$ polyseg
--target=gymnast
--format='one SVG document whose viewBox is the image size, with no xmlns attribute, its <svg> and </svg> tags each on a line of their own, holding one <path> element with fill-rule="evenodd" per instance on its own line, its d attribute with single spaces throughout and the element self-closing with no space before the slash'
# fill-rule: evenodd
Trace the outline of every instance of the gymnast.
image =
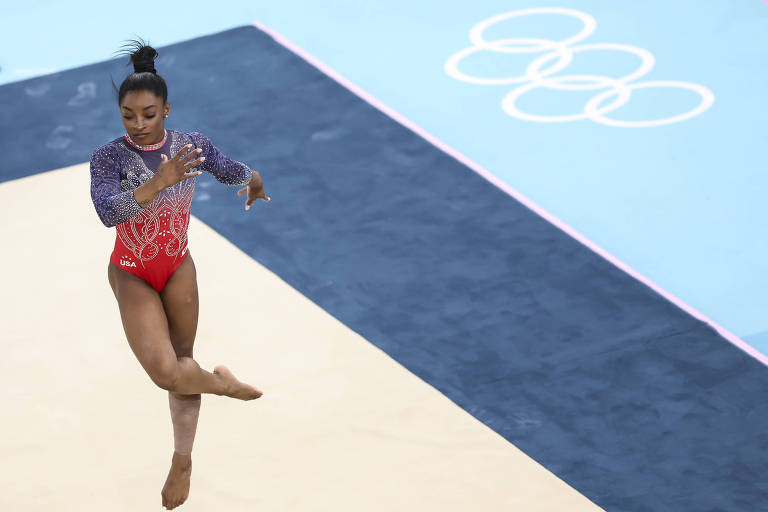
<svg viewBox="0 0 768 512">
<path fill-rule="evenodd" d="M 170 112 L 166 83 L 153 66 L 157 51 L 141 40 L 130 42 L 125 48 L 135 71 L 121 83 L 116 95 L 126 134 L 95 149 L 90 160 L 91 195 L 97 214 L 106 227 L 116 226 L 116 241 L 108 265 L 108 281 L 117 300 L 124 330 L 131 349 L 153 382 L 168 393 L 174 437 L 174 451 L 169 472 L 161 494 L 163 506 L 170 510 L 185 502 L 189 494 L 191 467 L 191 453 L 197 425 L 202 393 L 210 393 L 251 401 L 263 395 L 259 389 L 238 380 L 226 366 L 216 366 L 212 373 L 201 368 L 193 358 L 193 346 L 197 329 L 199 305 L 195 266 L 187 245 L 187 231 L 196 178 L 203 171 L 209 172 L 221 183 L 242 187 L 237 193 L 246 196 L 245 211 L 258 199 L 268 202 L 260 175 L 243 163 L 226 158 L 202 133 L 166 130 L 165 121 Z"/>
</svg>

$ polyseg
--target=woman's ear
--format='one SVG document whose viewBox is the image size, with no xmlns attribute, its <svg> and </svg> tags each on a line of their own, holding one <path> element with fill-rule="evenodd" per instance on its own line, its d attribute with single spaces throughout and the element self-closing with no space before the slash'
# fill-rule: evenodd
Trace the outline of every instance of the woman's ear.
<svg viewBox="0 0 768 512">
<path fill-rule="evenodd" d="M 169 114 L 170 110 L 170 103 L 168 102 L 167 101 L 164 107 L 164 118 L 167 118 Z"/>
</svg>

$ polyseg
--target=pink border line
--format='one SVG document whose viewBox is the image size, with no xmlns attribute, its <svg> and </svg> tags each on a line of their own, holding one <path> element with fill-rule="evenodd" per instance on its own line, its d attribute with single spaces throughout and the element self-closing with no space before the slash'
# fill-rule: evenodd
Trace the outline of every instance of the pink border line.
<svg viewBox="0 0 768 512">
<path fill-rule="evenodd" d="M 368 93 L 280 34 L 255 21 L 255 27 L 271 36 L 274 40 L 309 63 L 370 104 L 456 159 L 508 194 L 531 210 L 623 271 L 644 284 L 692 316 L 708 324 L 727 340 L 768 367 L 768 357 L 717 323 L 650 280 L 554 216 L 476 163 Z"/>
</svg>

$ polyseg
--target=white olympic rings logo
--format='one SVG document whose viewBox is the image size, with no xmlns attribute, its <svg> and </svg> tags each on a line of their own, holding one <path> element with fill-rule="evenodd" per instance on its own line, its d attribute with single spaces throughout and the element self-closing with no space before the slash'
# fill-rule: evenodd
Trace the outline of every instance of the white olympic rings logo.
<svg viewBox="0 0 768 512">
<path fill-rule="evenodd" d="M 505 95 L 502 101 L 502 108 L 508 115 L 523 120 L 538 122 L 564 122 L 588 119 L 608 126 L 625 127 L 652 127 L 675 123 L 689 119 L 706 111 L 714 102 L 714 93 L 706 87 L 694 83 L 678 81 L 652 81 L 629 83 L 649 73 L 656 61 L 649 51 L 635 46 L 611 43 L 604 43 L 573 45 L 587 38 L 595 31 L 597 24 L 595 19 L 587 13 L 567 8 L 530 8 L 512 11 L 491 17 L 478 23 L 470 30 L 469 38 L 473 45 L 454 54 L 445 63 L 444 69 L 448 75 L 460 81 L 483 85 L 522 84 Z M 634 89 L 667 87 L 686 89 L 697 93 L 701 98 L 700 104 L 687 112 L 666 118 L 641 121 L 626 121 L 611 119 L 604 115 L 618 109 L 627 103 Z M 535 14 L 552 14 L 569 16 L 581 20 L 583 27 L 580 32 L 569 38 L 559 41 L 536 38 L 507 38 L 490 41 L 483 38 L 483 32 L 499 21 Z M 571 63 L 576 52 L 602 50 L 627 52 L 640 58 L 640 67 L 628 74 L 618 78 L 593 75 L 573 75 L 553 76 Z M 584 91 L 606 89 L 593 97 L 586 103 L 583 113 L 568 115 L 539 115 L 521 111 L 517 105 L 519 98 L 526 93 L 541 87 L 549 89 L 568 91 Z M 459 69 L 459 64 L 464 58 L 481 51 L 514 54 L 531 54 L 548 52 L 529 63 L 523 76 L 487 78 L 468 75 Z M 614 101 L 605 102 L 615 96 Z"/>
</svg>

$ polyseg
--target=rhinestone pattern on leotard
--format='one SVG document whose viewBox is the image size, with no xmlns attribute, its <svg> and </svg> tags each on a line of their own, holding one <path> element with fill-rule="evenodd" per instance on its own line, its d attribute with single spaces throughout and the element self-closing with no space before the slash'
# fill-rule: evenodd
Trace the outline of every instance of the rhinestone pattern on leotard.
<svg viewBox="0 0 768 512">
<path fill-rule="evenodd" d="M 117 233 L 124 246 L 129 249 L 138 261 L 143 265 L 157 256 L 161 250 L 168 256 L 177 256 L 186 245 L 190 211 L 195 185 L 195 178 L 189 178 L 165 189 L 145 208 L 129 220 L 117 225 Z M 155 173 L 148 168 L 139 154 L 131 152 L 127 158 L 126 177 L 121 183 L 121 190 L 132 190 L 152 177 Z M 174 155 L 183 145 L 179 143 L 179 137 L 171 137 L 170 154 Z"/>
<path fill-rule="evenodd" d="M 226 158 L 210 141 L 206 136 L 198 132 L 186 133 L 169 130 L 167 134 L 168 151 L 163 147 L 145 152 L 140 152 L 130 148 L 127 141 L 122 137 L 100 147 L 93 154 L 91 160 L 91 195 L 98 214 L 103 223 L 108 226 L 116 226 L 119 239 L 142 265 L 156 257 L 162 250 L 167 256 L 174 257 L 182 253 L 187 243 L 187 231 L 196 178 L 189 178 L 163 190 L 146 208 L 140 208 L 133 194 L 134 189 L 149 180 L 155 173 L 146 163 L 152 160 L 154 166 L 158 165 L 160 152 L 173 156 L 187 144 L 202 148 L 200 155 L 207 159 L 198 168 L 213 174 L 219 182 L 234 185 L 246 185 L 253 174 L 246 164 Z"/>
</svg>

